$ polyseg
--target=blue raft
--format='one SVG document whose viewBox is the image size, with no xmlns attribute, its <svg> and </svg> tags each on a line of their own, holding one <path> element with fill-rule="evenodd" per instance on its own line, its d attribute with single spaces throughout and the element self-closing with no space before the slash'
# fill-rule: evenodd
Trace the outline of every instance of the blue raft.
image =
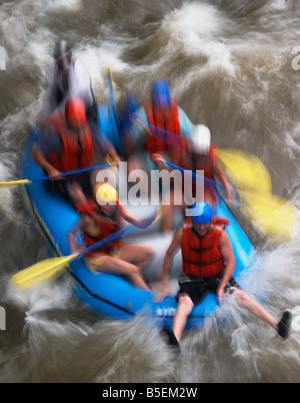
<svg viewBox="0 0 300 403">
<path fill-rule="evenodd" d="M 119 320 L 131 319 L 138 315 L 144 315 L 162 327 L 171 327 L 177 304 L 175 296 L 167 296 L 161 303 L 154 303 L 155 293 L 137 289 L 120 276 L 106 273 L 94 273 L 88 269 L 83 258 L 70 263 L 66 270 L 72 288 L 75 294 L 81 301 L 103 317 Z M 27 211 L 42 233 L 48 246 L 52 256 L 70 255 L 70 250 L 67 235 L 69 229 L 77 222 L 79 218 L 73 207 L 60 197 L 47 189 L 45 181 L 37 181 L 21 188 L 21 195 L 22 201 Z M 236 261 L 235 279 L 243 286 L 243 275 L 251 266 L 252 258 L 255 253 L 254 247 L 246 234 L 241 227 L 220 196 L 219 197 L 219 207 L 216 215 L 228 218 L 231 225 L 225 228 L 232 243 Z M 208 294 L 201 304 L 195 307 L 188 319 L 186 329 L 193 329 L 201 327 L 206 317 L 212 314 L 218 306 L 216 295 Z M 24 152 L 20 166 L 20 178 L 38 178 L 44 176 L 41 168 L 36 165 L 32 159 L 30 149 L 37 134 L 34 130 L 27 147 Z"/>
</svg>

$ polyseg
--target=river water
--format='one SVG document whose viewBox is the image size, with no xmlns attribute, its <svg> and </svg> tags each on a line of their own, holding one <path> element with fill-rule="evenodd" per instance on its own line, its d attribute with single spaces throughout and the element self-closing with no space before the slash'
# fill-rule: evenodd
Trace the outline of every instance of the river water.
<svg viewBox="0 0 300 403">
<path fill-rule="evenodd" d="M 292 200 L 299 207 L 300 186 L 299 173 L 300 141 L 299 107 L 300 103 L 300 0 L 212 0 L 208 1 L 154 0 L 19 0 L 15 1 L 0 1 L 0 45 L 5 51 L 4 70 L 0 70 L 0 181 L 12 180 L 17 177 L 19 159 L 37 114 L 41 107 L 46 67 L 51 58 L 55 41 L 63 37 L 74 46 L 74 54 L 88 68 L 97 102 L 107 102 L 108 94 L 107 66 L 111 64 L 118 87 L 117 95 L 127 88 L 140 99 L 148 96 L 153 78 L 167 78 L 173 94 L 193 123 L 203 122 L 210 127 L 217 146 L 245 149 L 261 158 L 271 174 L 274 193 Z M 83 306 L 73 297 L 67 283 L 62 278 L 47 286 L 24 293 L 13 290 L 9 282 L 10 277 L 19 270 L 46 257 L 47 251 L 29 219 L 24 214 L 17 188 L 3 188 L 0 195 L 0 304 L 6 311 L 5 330 L 0 330 L 0 382 L 196 382 L 300 382 L 300 336 L 295 307 L 300 306 L 299 236 L 294 243 L 274 246 L 257 237 L 256 243 L 261 253 L 259 268 L 248 283 L 247 292 L 264 299 L 266 306 L 278 319 L 284 309 L 293 309 L 295 320 L 290 339 L 284 342 L 269 328 L 231 303 L 220 309 L 219 315 L 227 315 L 229 309 L 233 319 L 226 327 L 217 327 L 215 318 L 209 319 L 201 331 L 186 333 L 182 342 L 182 355 L 175 360 L 156 330 L 147 328 L 140 317 L 129 323 L 103 320 Z M 246 230 L 252 231 L 251 223 L 243 219 Z"/>
</svg>

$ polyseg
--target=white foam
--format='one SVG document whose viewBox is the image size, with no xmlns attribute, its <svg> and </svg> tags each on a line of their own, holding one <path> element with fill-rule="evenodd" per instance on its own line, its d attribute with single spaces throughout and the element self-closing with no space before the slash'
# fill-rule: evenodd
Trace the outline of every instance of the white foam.
<svg viewBox="0 0 300 403">
<path fill-rule="evenodd" d="M 224 27 L 226 20 L 224 17 L 216 7 L 206 4 L 190 3 L 192 4 L 186 4 L 182 7 L 172 12 L 165 17 L 163 27 L 172 31 L 176 32 L 178 36 L 187 34 L 193 36 L 207 36 L 219 33 Z"/>
<path fill-rule="evenodd" d="M 169 33 L 170 39 L 166 49 L 166 53 L 172 53 L 177 50 L 195 56 L 205 56 L 209 60 L 204 68 L 209 70 L 213 70 L 218 67 L 225 69 L 232 73 L 234 72 L 234 66 L 231 61 L 231 49 L 220 39 L 222 36 L 222 32 L 228 28 L 229 21 L 216 7 L 206 4 L 200 4 L 193 3 L 186 4 L 181 8 L 174 11 L 165 17 L 161 30 L 165 33 Z"/>
<path fill-rule="evenodd" d="M 0 187 L 0 211 L 4 212 L 6 216 L 13 218 L 14 215 L 13 212 L 14 195 L 8 187 Z M 7 178 L 10 178 L 11 172 L 11 167 L 5 164 L 1 161 L 0 162 L 0 181 L 3 182 L 7 181 Z M 1 159 L 5 158 L 6 161 L 10 163 L 11 161 L 9 157 L 4 157 L 2 153 Z"/>
<path fill-rule="evenodd" d="M 82 10 L 84 6 L 83 1 L 84 0 L 63 0 L 65 1 L 57 0 L 44 0 L 43 2 L 39 1 L 40 5 L 49 10 L 59 10 L 59 9 L 63 10 L 78 11 Z"/>
<path fill-rule="evenodd" d="M 291 2 L 289 1 L 291 0 L 270 0 L 267 4 L 265 8 L 266 10 L 271 11 L 281 11 L 285 10 L 290 7 Z"/>
<path fill-rule="evenodd" d="M 90 45 L 78 48 L 74 50 L 73 54 L 87 70 L 91 78 L 93 88 L 98 96 L 100 102 L 103 101 L 100 96 L 104 94 L 106 98 L 109 94 L 108 77 L 108 68 L 111 66 L 113 73 L 121 72 L 130 67 L 124 62 L 123 63 L 121 56 L 123 48 L 123 44 L 118 44 L 114 42 L 103 42 L 100 47 L 95 47 Z"/>
</svg>

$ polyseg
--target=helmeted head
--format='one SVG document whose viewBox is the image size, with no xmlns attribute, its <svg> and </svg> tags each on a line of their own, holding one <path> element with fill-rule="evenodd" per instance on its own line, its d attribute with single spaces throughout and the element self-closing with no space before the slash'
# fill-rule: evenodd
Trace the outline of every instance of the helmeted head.
<svg viewBox="0 0 300 403">
<path fill-rule="evenodd" d="M 196 203 L 195 204 L 192 209 L 192 211 L 191 220 L 193 224 L 207 224 L 213 221 L 213 210 L 210 204 L 206 202 L 201 201 Z"/>
<path fill-rule="evenodd" d="M 193 130 L 191 142 L 191 151 L 196 154 L 208 156 L 209 154 L 211 142 L 211 134 L 209 128 L 204 125 L 200 124 L 195 126 Z"/>
<path fill-rule="evenodd" d="M 167 82 L 163 80 L 155 80 L 152 85 L 152 89 L 151 93 L 153 105 L 157 108 L 163 109 L 170 108 L 171 104 L 171 95 L 169 86 Z"/>
<path fill-rule="evenodd" d="M 123 105 L 123 108 L 119 114 L 119 121 L 122 132 L 126 131 L 128 128 L 132 123 L 132 116 L 137 110 L 139 106 L 139 103 L 137 99 L 129 92 L 126 93 L 126 98 Z"/>
<path fill-rule="evenodd" d="M 102 206 L 109 204 L 114 205 L 116 205 L 118 201 L 118 193 L 115 188 L 105 181 L 104 183 L 100 183 L 96 185 L 94 189 L 94 193 L 95 199 L 96 199 L 98 204 Z"/>
<path fill-rule="evenodd" d="M 87 123 L 85 111 L 85 107 L 84 103 L 81 99 L 77 98 L 73 98 L 69 100 L 68 100 L 65 107 L 65 115 L 68 126 L 73 129 L 79 128 L 83 126 Z"/>
</svg>

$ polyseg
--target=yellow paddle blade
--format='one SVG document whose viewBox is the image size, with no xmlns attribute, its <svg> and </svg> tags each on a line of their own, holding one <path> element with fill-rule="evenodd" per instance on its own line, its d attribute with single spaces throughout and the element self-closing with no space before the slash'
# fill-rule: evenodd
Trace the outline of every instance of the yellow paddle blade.
<svg viewBox="0 0 300 403">
<path fill-rule="evenodd" d="M 23 180 L 12 181 L 4 182 L 0 182 L 0 187 L 11 186 L 15 186 L 25 184 L 29 184 L 33 182 L 27 179 L 23 179 Z"/>
<path fill-rule="evenodd" d="M 267 192 L 265 193 L 261 192 L 261 193 L 249 191 L 238 191 L 242 201 L 241 205 L 245 214 L 252 220 L 254 226 L 258 232 L 265 236 L 273 239 L 277 244 L 291 239 L 296 236 L 298 229 L 298 213 L 295 205 L 291 202 Z"/>
<path fill-rule="evenodd" d="M 15 286 L 24 290 L 30 288 L 38 282 L 44 280 L 48 280 L 59 274 L 68 263 L 76 258 L 78 255 L 76 252 L 76 254 L 54 258 L 47 259 L 37 263 L 21 271 L 14 275 L 11 279 L 11 283 Z"/>
<path fill-rule="evenodd" d="M 157 211 L 156 217 L 155 218 L 153 222 L 154 223 L 155 223 L 161 218 L 162 212 L 162 205 L 160 205 Z"/>
<path fill-rule="evenodd" d="M 237 188 L 268 191 L 272 192 L 272 185 L 270 176 L 268 171 L 260 159 L 253 155 L 239 150 L 231 149 L 216 150 L 215 152 L 220 161 L 224 164 L 226 173 Z"/>
</svg>

